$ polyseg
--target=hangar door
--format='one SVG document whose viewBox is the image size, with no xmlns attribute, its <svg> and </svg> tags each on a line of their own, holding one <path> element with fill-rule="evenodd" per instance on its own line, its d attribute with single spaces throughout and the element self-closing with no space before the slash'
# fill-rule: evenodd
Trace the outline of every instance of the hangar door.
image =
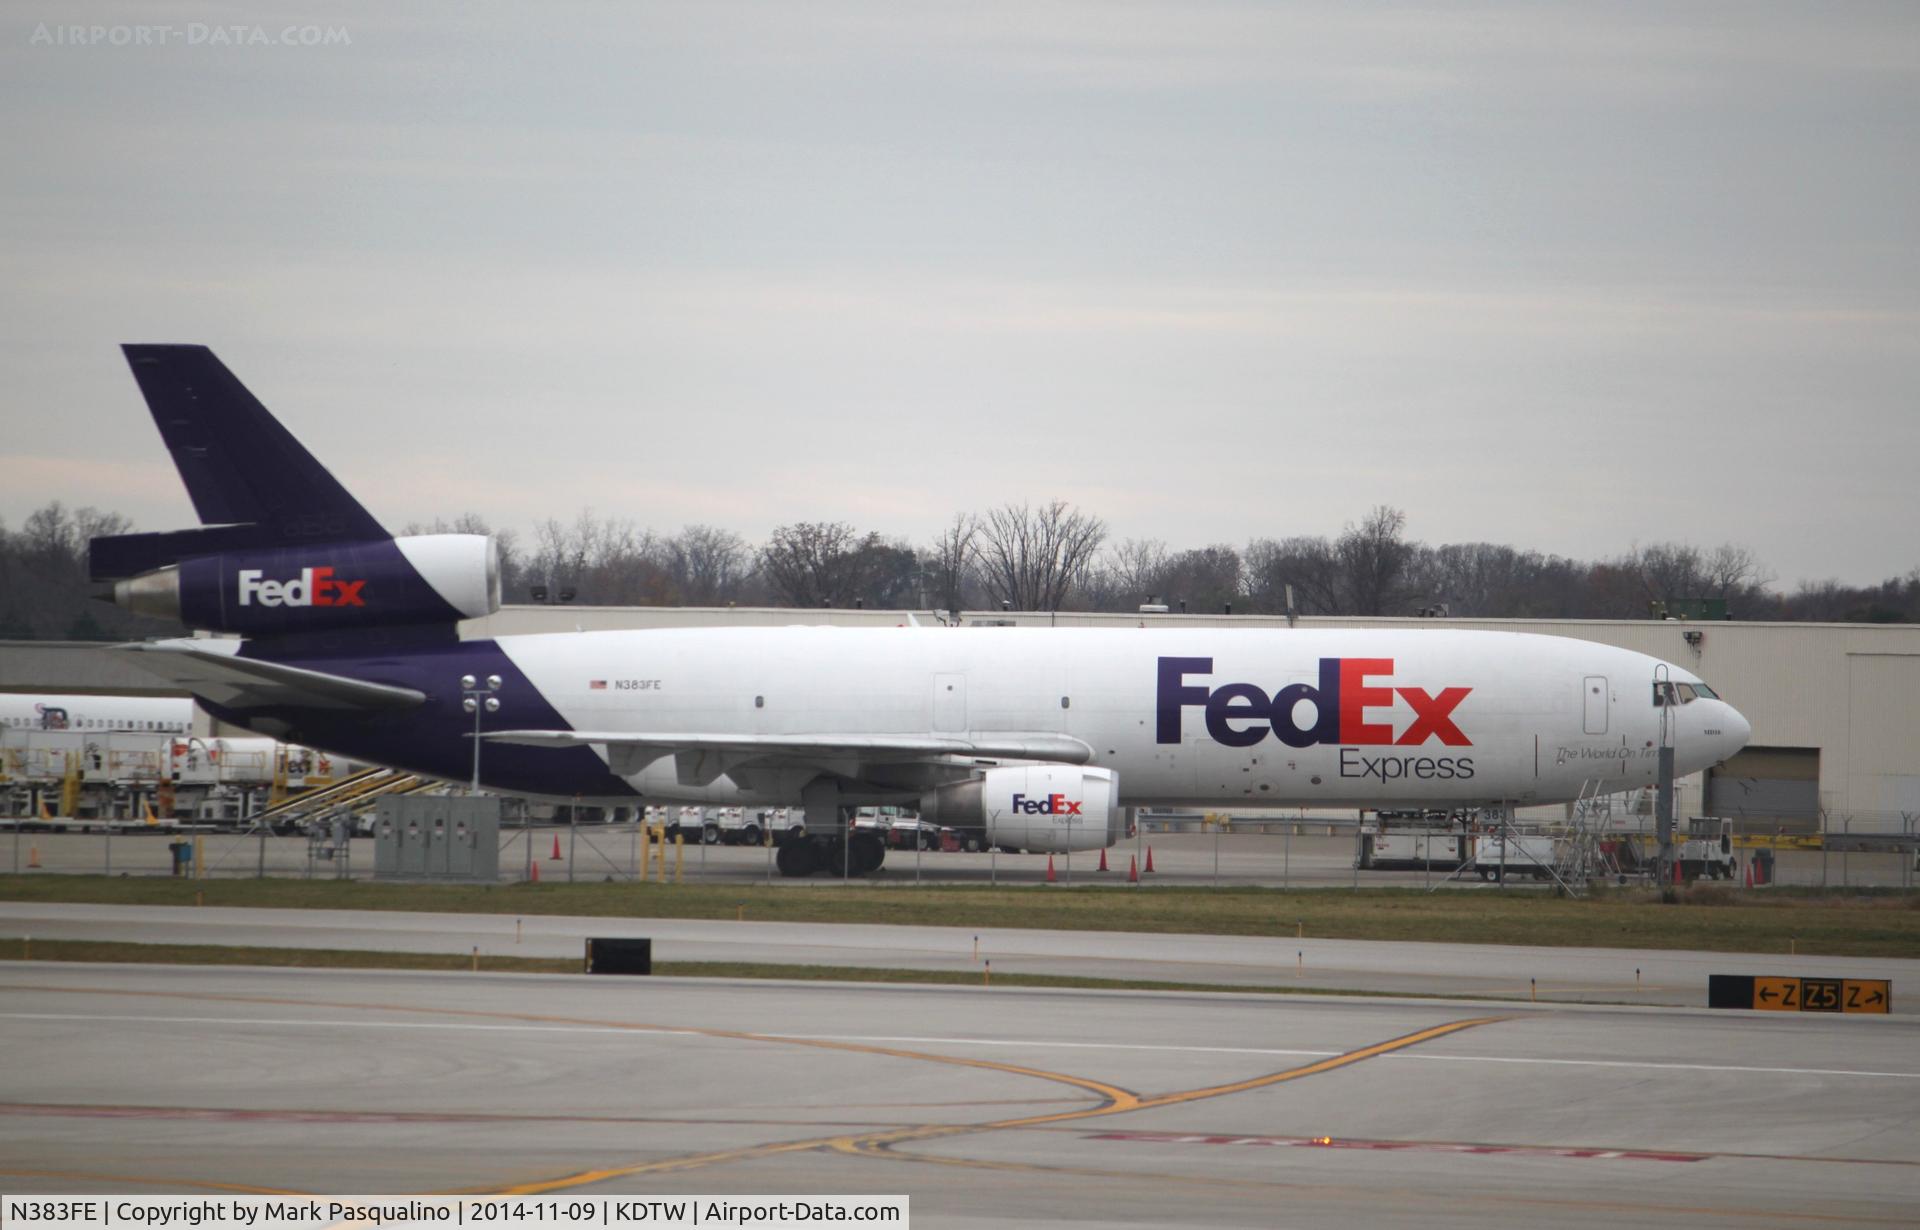
<svg viewBox="0 0 1920 1230">
<path fill-rule="evenodd" d="M 1797 830 L 1812 830 L 1818 827 L 1820 763 L 1820 749 L 1749 747 L 1711 769 L 1707 781 L 1707 810 L 1711 815 L 1727 818 L 1743 818 Z"/>
</svg>

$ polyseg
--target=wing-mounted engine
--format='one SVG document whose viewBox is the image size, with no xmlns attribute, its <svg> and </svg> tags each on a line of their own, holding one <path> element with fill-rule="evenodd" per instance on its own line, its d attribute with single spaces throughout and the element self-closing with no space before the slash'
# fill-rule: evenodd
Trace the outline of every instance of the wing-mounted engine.
<svg viewBox="0 0 1920 1230">
<path fill-rule="evenodd" d="M 1120 807 L 1117 774 L 1107 769 L 1048 763 L 988 768 L 977 778 L 937 788 L 921 796 L 920 818 L 958 829 L 982 832 L 989 845 L 1035 852 L 1059 852 L 1104 849 L 1124 836 L 1124 813 Z"/>
<path fill-rule="evenodd" d="M 441 534 L 366 541 L 237 549 L 180 558 L 177 562 L 113 582 L 113 602 L 135 613 L 177 619 L 198 630 L 269 635 L 450 622 L 492 614 L 500 606 L 500 576 L 496 543 L 487 535 Z"/>
</svg>

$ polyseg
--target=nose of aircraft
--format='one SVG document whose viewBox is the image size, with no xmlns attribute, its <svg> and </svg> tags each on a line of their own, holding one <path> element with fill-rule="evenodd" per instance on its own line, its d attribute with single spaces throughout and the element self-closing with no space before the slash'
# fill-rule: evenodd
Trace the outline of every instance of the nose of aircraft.
<svg viewBox="0 0 1920 1230">
<path fill-rule="evenodd" d="M 1751 736 L 1751 725 L 1744 715 L 1725 701 L 1702 699 L 1677 707 L 1674 736 L 1682 773 L 1695 772 L 1725 761 L 1746 746 Z"/>
</svg>

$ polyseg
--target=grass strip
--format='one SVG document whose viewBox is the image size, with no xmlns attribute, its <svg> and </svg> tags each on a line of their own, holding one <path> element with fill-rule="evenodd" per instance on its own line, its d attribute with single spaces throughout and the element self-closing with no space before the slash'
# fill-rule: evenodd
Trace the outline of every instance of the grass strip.
<svg viewBox="0 0 1920 1230">
<path fill-rule="evenodd" d="M 0 959 L 59 962 L 156 964 L 287 968 L 470 971 L 476 968 L 472 955 L 333 949 L 286 949 L 228 946 L 126 943 L 107 941 L 35 940 L 0 940 Z M 979 972 L 736 962 L 655 962 L 652 972 L 659 976 L 981 986 L 989 985 Z M 990 985 L 1031 987 L 1220 993 L 1297 994 L 1407 998 L 1439 998 L 1435 996 L 1357 990 L 1285 986 L 1247 986 L 1155 980 L 1133 980 L 1061 975 L 1006 973 L 993 975 Z M 584 975 L 581 960 L 481 955 L 477 962 L 477 971 Z"/>
<path fill-rule="evenodd" d="M 1696 884 L 1667 901 L 1656 890 L 1611 890 L 1575 900 L 1532 889 L 1472 889 L 1430 893 L 1414 888 L 1324 889 L 1206 888 L 901 886 L 880 883 L 761 885 L 595 883 L 466 885 L 279 879 L 177 880 L 166 877 L 0 875 L 0 900 L 138 905 L 213 906 L 641 918 L 736 919 L 777 922 L 1117 931 L 1579 947 L 1920 958 L 1920 894 L 1891 890 L 1742 889 Z"/>
</svg>

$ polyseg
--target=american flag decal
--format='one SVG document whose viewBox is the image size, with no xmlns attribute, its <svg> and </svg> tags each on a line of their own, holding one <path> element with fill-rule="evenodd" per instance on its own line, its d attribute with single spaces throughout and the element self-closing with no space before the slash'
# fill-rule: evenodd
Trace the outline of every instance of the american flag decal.
<svg viewBox="0 0 1920 1230">
<path fill-rule="evenodd" d="M 607 681 L 603 679 L 589 680 L 589 686 L 590 690 L 605 690 L 607 686 Z"/>
</svg>

